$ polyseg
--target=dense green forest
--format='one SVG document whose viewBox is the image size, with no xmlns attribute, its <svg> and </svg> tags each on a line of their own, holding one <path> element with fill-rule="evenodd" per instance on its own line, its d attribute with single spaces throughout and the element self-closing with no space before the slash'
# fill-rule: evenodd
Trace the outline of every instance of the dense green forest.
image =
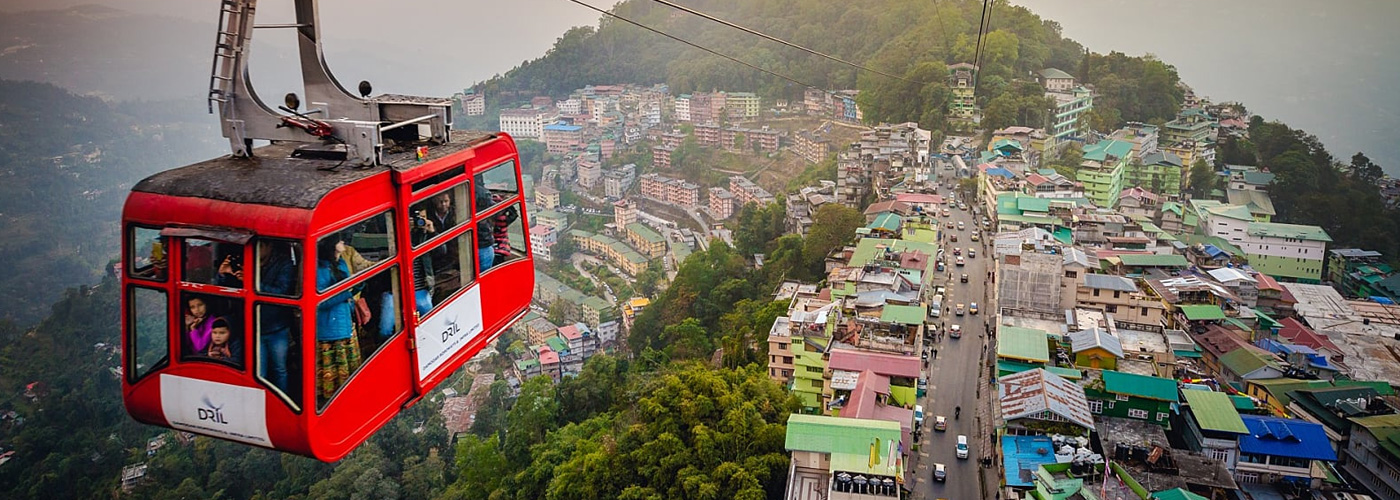
<svg viewBox="0 0 1400 500">
<path fill-rule="evenodd" d="M 49 84 L 0 80 L 0 225 L 5 228 L 5 238 L 0 239 L 0 268 L 8 270 L 0 279 L 0 295 L 7 299 L 0 316 L 27 325 L 39 321 L 66 287 L 95 283 L 105 264 L 117 254 L 120 207 L 130 187 L 146 175 L 215 154 L 218 135 L 212 119 L 205 123 L 188 123 L 188 102 L 133 102 L 113 104 L 94 98 L 76 96 Z"/>
</svg>

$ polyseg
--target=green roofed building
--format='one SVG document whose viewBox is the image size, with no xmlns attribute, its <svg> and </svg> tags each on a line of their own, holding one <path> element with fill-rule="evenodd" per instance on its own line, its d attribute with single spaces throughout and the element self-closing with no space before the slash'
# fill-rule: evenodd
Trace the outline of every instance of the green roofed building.
<svg viewBox="0 0 1400 500">
<path fill-rule="evenodd" d="M 1176 429 L 1192 449 L 1203 451 L 1208 456 L 1225 458 L 1221 461 L 1228 464 L 1234 464 L 1238 456 L 1237 438 L 1250 433 L 1228 395 L 1220 392 L 1190 389 L 1183 389 L 1181 393 L 1187 405 L 1183 413 L 1184 429 Z"/>
<path fill-rule="evenodd" d="M 1219 362 L 1225 370 L 1221 375 L 1228 380 L 1238 382 L 1259 379 L 1270 379 L 1280 377 L 1284 374 L 1283 368 L 1272 355 L 1242 346 L 1219 357 Z"/>
<path fill-rule="evenodd" d="M 1011 326 L 999 326 L 997 332 L 997 355 L 1000 360 L 1008 360 L 1041 365 L 1048 363 L 1049 359 L 1049 341 L 1047 333 L 1041 330 Z"/>
<path fill-rule="evenodd" d="M 1152 493 L 1150 500 L 1207 500 L 1206 497 L 1193 493 L 1183 488 L 1175 488 L 1173 489 Z"/>
<path fill-rule="evenodd" d="M 1190 263 L 1184 256 L 1177 254 L 1122 254 L 1117 256 L 1125 270 L 1129 272 L 1142 273 L 1148 268 L 1184 269 L 1190 267 Z"/>
<path fill-rule="evenodd" d="M 817 487 L 827 492 L 835 478 L 842 473 L 879 481 L 886 478 L 901 484 L 913 479 L 905 476 L 904 464 L 908 462 L 899 450 L 903 437 L 900 424 L 892 421 L 795 414 L 791 414 L 787 420 L 785 448 L 792 453 L 792 464 L 785 497 L 789 497 L 801 487 Z"/>
<path fill-rule="evenodd" d="M 1190 321 L 1223 320 L 1227 318 L 1220 306 L 1207 304 L 1193 304 L 1191 305 L 1182 305 L 1178 306 L 1178 310 Z"/>
<path fill-rule="evenodd" d="M 1176 381 L 1169 379 L 1106 370 L 1101 372 L 1101 380 L 1096 383 L 1090 383 L 1085 389 L 1085 394 L 1089 401 L 1090 410 L 1097 415 L 1102 415 L 1148 421 L 1161 426 L 1170 428 L 1170 416 L 1173 408 L 1179 401 Z"/>
<path fill-rule="evenodd" d="M 1365 484 L 1381 498 L 1400 498 L 1400 465 L 1400 414 L 1381 415 L 1352 418 L 1353 430 L 1350 437 L 1351 443 L 1341 451 L 1348 457 L 1342 461 L 1342 467 L 1360 482 Z"/>
</svg>

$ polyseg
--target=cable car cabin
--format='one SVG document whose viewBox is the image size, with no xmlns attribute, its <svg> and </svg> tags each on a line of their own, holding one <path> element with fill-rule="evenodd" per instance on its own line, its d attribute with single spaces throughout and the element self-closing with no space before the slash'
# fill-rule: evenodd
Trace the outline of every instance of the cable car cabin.
<svg viewBox="0 0 1400 500">
<path fill-rule="evenodd" d="M 292 157 L 292 145 L 276 144 L 260 148 L 252 159 L 223 157 L 157 174 L 140 182 L 127 199 L 123 216 L 123 399 L 129 414 L 142 422 L 333 461 L 343 457 L 404 408 L 426 394 L 526 312 L 534 281 L 516 146 L 508 135 L 453 132 L 450 141 L 419 158 L 416 153 L 386 154 L 386 167 L 356 168 L 330 160 Z"/>
</svg>

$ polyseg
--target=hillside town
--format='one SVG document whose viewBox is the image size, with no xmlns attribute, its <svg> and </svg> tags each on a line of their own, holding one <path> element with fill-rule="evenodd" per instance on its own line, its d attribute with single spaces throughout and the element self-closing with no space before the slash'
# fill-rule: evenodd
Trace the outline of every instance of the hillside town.
<svg viewBox="0 0 1400 500">
<path fill-rule="evenodd" d="M 536 310 L 515 326 L 507 380 L 514 387 L 536 375 L 571 377 L 593 354 L 623 350 L 631 323 L 654 297 L 628 286 L 659 266 L 661 290 L 690 254 L 720 240 L 731 244 L 736 216 L 748 205 L 783 204 L 786 232 L 806 236 L 820 205 L 841 204 L 863 212 L 867 224 L 825 261 L 826 278 L 816 283 L 787 281 L 772 296 L 788 307 L 767 336 L 768 376 L 797 397 L 803 409 L 786 423 L 790 473 L 784 499 L 967 498 L 1107 499 L 1296 498 L 1315 492 L 1335 498 L 1400 498 L 1400 403 L 1393 384 L 1400 376 L 1400 276 L 1376 250 L 1336 247 L 1321 227 L 1275 222 L 1269 166 L 1217 165 L 1213 190 L 1193 197 L 1190 171 L 1197 162 L 1215 166 L 1221 138 L 1248 133 L 1249 115 L 1190 93 L 1177 118 L 1160 125 L 1132 123 L 1114 131 L 1093 131 L 1085 119 L 1096 94 L 1062 69 L 1046 68 L 1036 76 L 1048 99 L 1047 123 L 941 137 L 912 123 L 863 126 L 855 91 L 808 91 L 803 102 L 773 102 L 739 90 L 671 95 L 666 86 L 593 85 L 557 101 L 543 96 L 499 113 L 500 130 L 544 145 L 549 160 L 532 185 L 530 245 L 537 260 Z M 696 148 L 726 153 L 758 167 L 786 159 L 808 166 L 835 160 L 835 177 L 796 187 L 756 169 L 705 167 L 706 176 L 676 163 Z M 970 89 L 976 66 L 948 66 L 949 117 L 973 130 L 980 115 Z M 484 96 L 470 91 L 456 96 L 459 113 L 485 114 Z M 1073 170 L 1050 168 L 1071 148 L 1083 156 Z M 1394 201 L 1395 182 L 1387 177 L 1377 189 Z M 453 404 L 453 419 L 472 418 Z"/>
</svg>

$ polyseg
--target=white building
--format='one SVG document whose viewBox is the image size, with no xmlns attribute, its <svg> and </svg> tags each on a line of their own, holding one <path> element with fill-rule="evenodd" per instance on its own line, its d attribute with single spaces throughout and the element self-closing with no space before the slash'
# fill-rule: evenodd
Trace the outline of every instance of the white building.
<svg viewBox="0 0 1400 500">
<path fill-rule="evenodd" d="M 479 116 L 484 115 L 485 109 L 485 102 L 484 95 L 473 92 L 469 92 L 462 95 L 460 100 L 464 111 L 467 116 Z"/>
<path fill-rule="evenodd" d="M 510 109 L 500 111 L 500 130 L 515 137 L 522 138 L 539 139 L 543 138 L 544 126 L 555 122 L 558 118 L 557 113 L 551 110 L 527 109 Z"/>
<path fill-rule="evenodd" d="M 552 248 L 557 242 L 557 232 L 553 227 L 540 225 L 531 226 L 530 232 L 531 236 L 531 248 L 534 257 L 547 261 L 552 260 L 551 252 Z"/>
<path fill-rule="evenodd" d="M 577 115 L 581 114 L 583 105 L 582 101 L 576 98 L 571 98 L 566 100 L 558 102 L 557 106 L 561 115 Z"/>
<path fill-rule="evenodd" d="M 675 120 L 685 122 L 691 121 L 691 96 L 688 94 L 683 94 L 675 99 L 675 109 L 674 116 Z"/>
</svg>

